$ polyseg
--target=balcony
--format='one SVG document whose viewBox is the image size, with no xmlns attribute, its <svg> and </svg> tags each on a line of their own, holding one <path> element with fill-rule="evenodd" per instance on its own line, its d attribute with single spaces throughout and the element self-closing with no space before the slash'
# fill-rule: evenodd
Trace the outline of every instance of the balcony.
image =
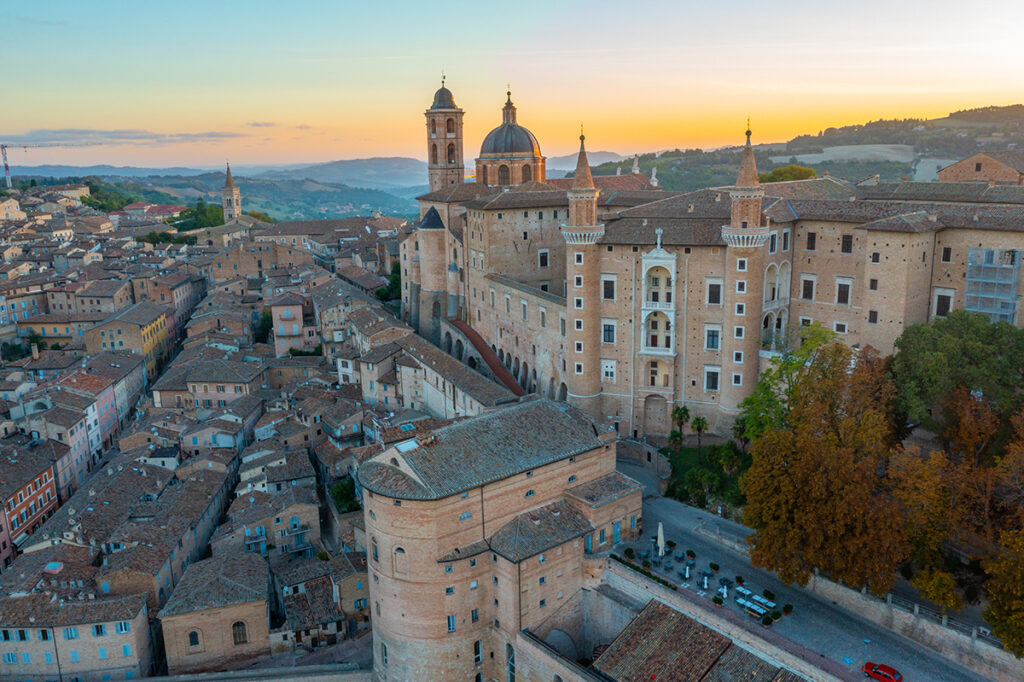
<svg viewBox="0 0 1024 682">
<path fill-rule="evenodd" d="M 310 528 L 308 525 L 302 525 L 300 526 L 289 526 L 283 530 L 284 535 L 287 536 L 297 535 L 309 532 Z"/>
<path fill-rule="evenodd" d="M 673 347 L 664 347 L 643 345 L 639 351 L 640 354 L 667 357 L 675 357 L 675 352 Z"/>
<path fill-rule="evenodd" d="M 308 542 L 304 541 L 294 546 L 283 547 L 283 551 L 287 553 L 303 553 L 312 550 L 313 546 Z"/>
<path fill-rule="evenodd" d="M 674 310 L 674 304 L 670 301 L 667 302 L 661 301 L 644 300 L 641 307 L 645 310 L 672 311 Z"/>
<path fill-rule="evenodd" d="M 762 312 L 767 312 L 777 310 L 788 306 L 790 302 L 789 296 L 784 298 L 777 298 L 773 300 L 763 302 L 762 307 Z"/>
</svg>

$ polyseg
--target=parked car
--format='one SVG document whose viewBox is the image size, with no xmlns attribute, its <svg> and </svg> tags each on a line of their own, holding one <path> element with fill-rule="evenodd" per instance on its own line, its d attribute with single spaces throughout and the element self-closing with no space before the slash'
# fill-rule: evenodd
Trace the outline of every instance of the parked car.
<svg viewBox="0 0 1024 682">
<path fill-rule="evenodd" d="M 861 670 L 866 678 L 870 678 L 882 682 L 902 682 L 903 676 L 896 670 L 890 666 L 883 664 L 874 663 L 869 661 L 864 663 Z"/>
</svg>

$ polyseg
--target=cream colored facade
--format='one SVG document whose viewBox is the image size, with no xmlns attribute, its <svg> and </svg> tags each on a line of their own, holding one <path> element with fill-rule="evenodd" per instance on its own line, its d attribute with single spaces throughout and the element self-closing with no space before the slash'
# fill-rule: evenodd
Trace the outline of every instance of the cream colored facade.
<svg viewBox="0 0 1024 682">
<path fill-rule="evenodd" d="M 961 307 L 1021 325 L 1023 234 L 1018 213 L 1024 190 L 1011 186 L 988 187 L 974 183 L 902 183 L 857 185 L 832 178 L 759 185 L 752 151 L 746 151 L 736 186 L 681 193 L 615 189 L 614 178 L 593 178 L 594 197 L 554 181 L 527 184 L 496 193 L 478 185 L 420 197 L 422 222 L 402 239 L 403 317 L 422 335 L 440 345 L 445 318 L 468 322 L 526 390 L 579 405 L 593 416 L 631 436 L 668 433 L 672 407 L 683 404 L 709 420 L 712 430 L 727 431 L 770 359 L 794 342 L 798 325 L 818 323 L 852 346 L 871 346 L 888 355 L 904 329 Z"/>
</svg>

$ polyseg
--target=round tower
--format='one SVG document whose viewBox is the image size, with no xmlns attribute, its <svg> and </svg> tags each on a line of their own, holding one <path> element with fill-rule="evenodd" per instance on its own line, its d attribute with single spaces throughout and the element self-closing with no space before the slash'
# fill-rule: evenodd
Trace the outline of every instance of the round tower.
<svg viewBox="0 0 1024 682">
<path fill-rule="evenodd" d="M 568 192 L 569 210 L 568 222 L 560 228 L 566 243 L 566 297 L 567 339 L 565 377 L 568 392 L 567 399 L 593 417 L 600 418 L 601 369 L 600 365 L 600 272 L 598 242 L 604 234 L 604 225 L 598 222 L 597 213 L 598 191 L 594 185 L 584 144 L 584 136 L 580 134 L 581 145 L 572 187 Z"/>
<path fill-rule="evenodd" d="M 728 412 L 735 413 L 741 401 L 754 389 L 758 376 L 759 353 L 761 345 L 759 320 L 763 297 L 765 245 L 769 235 L 767 220 L 762 211 L 763 190 L 760 185 L 748 126 L 736 184 L 730 191 L 731 209 L 730 224 L 722 227 L 722 237 L 727 246 L 726 251 L 723 345 L 723 370 L 720 377 L 721 387 L 721 407 Z"/>
<path fill-rule="evenodd" d="M 464 182 L 465 172 L 463 157 L 463 110 L 456 106 L 451 91 L 446 88 L 442 77 L 442 85 L 435 93 L 432 106 L 425 111 L 427 134 L 428 173 L 431 192 Z"/>
<path fill-rule="evenodd" d="M 226 179 L 224 187 L 222 189 L 222 198 L 223 218 L 226 223 L 237 219 L 242 215 L 241 206 L 240 192 L 233 179 L 229 162 L 226 169 Z"/>
</svg>

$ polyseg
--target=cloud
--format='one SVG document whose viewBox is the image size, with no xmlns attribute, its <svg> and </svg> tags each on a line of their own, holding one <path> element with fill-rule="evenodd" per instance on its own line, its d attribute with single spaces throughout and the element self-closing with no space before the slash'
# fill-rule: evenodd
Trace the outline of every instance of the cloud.
<svg viewBox="0 0 1024 682">
<path fill-rule="evenodd" d="M 248 126 L 261 128 L 266 127 L 273 127 L 278 124 L 271 122 L 257 121 L 259 122 L 251 122 L 247 124 Z"/>
<path fill-rule="evenodd" d="M 305 124 L 301 124 L 296 126 L 296 129 L 301 130 L 311 130 L 312 126 Z"/>
<path fill-rule="evenodd" d="M 214 142 L 249 136 L 244 133 L 216 131 L 167 133 L 160 133 L 139 129 L 113 129 L 111 130 L 66 128 L 68 129 L 38 129 L 15 135 L 0 135 L 0 139 L 6 144 L 13 146 L 20 144 L 46 144 L 74 146 L 109 145 L 159 145 L 164 144 Z"/>
</svg>

